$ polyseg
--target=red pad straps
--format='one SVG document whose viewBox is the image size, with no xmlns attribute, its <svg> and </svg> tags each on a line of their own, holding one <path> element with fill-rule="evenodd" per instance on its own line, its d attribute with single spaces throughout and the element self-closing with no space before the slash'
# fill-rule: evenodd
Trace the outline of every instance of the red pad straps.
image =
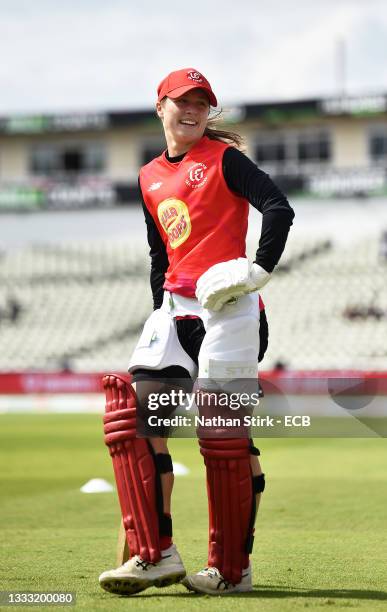
<svg viewBox="0 0 387 612">
<path fill-rule="evenodd" d="M 159 518 L 157 510 L 156 487 L 156 472 L 155 463 L 146 439 L 136 438 L 136 395 L 130 384 L 130 377 L 116 376 L 105 376 L 103 380 L 106 396 L 106 412 L 104 418 L 104 426 L 105 440 L 112 458 L 119 500 L 131 556 L 138 554 L 146 561 L 155 563 L 159 561 L 161 557 L 159 533 Z"/>
<path fill-rule="evenodd" d="M 241 581 L 242 571 L 248 564 L 248 552 L 250 552 L 252 537 L 251 518 L 253 506 L 253 496 L 252 477 L 250 465 L 250 441 L 246 439 L 199 439 L 201 453 L 204 457 L 207 474 L 207 487 L 209 507 L 209 555 L 208 562 L 209 566 L 218 568 L 225 579 L 235 585 Z"/>
</svg>

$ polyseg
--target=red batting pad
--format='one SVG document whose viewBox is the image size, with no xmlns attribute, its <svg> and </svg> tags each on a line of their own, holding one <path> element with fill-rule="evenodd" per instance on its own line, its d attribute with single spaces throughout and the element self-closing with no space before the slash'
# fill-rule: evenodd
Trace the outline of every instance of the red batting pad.
<svg viewBox="0 0 387 612">
<path fill-rule="evenodd" d="M 106 412 L 104 418 L 105 443 L 107 444 L 112 460 L 121 510 L 131 557 L 138 553 L 145 561 L 156 563 L 161 557 L 159 534 L 159 523 L 156 499 L 156 470 L 153 457 L 150 451 L 147 440 L 142 438 L 136 438 L 136 396 L 127 376 L 104 376 L 103 382 L 106 395 Z"/>
<path fill-rule="evenodd" d="M 208 562 L 209 566 L 218 568 L 225 579 L 235 585 L 241 581 L 242 570 L 246 568 L 248 558 L 247 553 L 249 539 L 251 535 L 251 529 L 250 525 L 253 506 L 252 476 L 250 465 L 250 443 L 248 439 L 199 439 L 201 453 L 204 457 L 207 474 L 207 486 L 209 509 L 209 553 Z"/>
</svg>

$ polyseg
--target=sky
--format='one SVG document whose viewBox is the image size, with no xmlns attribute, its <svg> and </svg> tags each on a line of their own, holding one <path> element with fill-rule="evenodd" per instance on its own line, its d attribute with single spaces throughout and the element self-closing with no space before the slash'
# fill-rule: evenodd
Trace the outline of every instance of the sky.
<svg viewBox="0 0 387 612">
<path fill-rule="evenodd" d="M 157 83 L 171 71 L 185 67 L 195 68 L 207 76 L 223 108 L 242 103 L 336 95 L 344 87 L 348 95 L 387 92 L 387 0 L 195 0 L 191 2 L 180 0 L 0 0 L 0 114 L 51 112 L 138 109 L 152 108 L 155 102 Z M 345 79 L 341 79 L 338 58 L 344 49 Z"/>
</svg>

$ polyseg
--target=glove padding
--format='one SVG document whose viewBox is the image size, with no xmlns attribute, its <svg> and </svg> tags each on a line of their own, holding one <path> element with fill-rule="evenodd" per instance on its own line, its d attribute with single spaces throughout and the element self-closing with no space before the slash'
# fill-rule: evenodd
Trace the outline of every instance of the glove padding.
<svg viewBox="0 0 387 612">
<path fill-rule="evenodd" d="M 201 305 L 205 308 L 215 311 L 219 311 L 226 303 L 236 301 L 239 297 L 258 290 L 264 286 L 272 276 L 256 263 L 251 263 L 245 258 L 239 258 L 216 264 L 211 267 L 204 273 L 199 278 L 197 282 L 196 296 Z"/>
</svg>

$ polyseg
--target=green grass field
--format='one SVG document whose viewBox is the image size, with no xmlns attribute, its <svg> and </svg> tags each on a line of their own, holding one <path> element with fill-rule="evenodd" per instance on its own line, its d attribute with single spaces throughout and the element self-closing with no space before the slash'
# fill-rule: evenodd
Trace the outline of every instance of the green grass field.
<svg viewBox="0 0 387 612">
<path fill-rule="evenodd" d="M 119 510 L 115 494 L 82 495 L 78 490 L 90 478 L 101 477 L 113 482 L 111 461 L 102 439 L 101 416 L 79 415 L 1 415 L 0 420 L 0 494 L 1 553 L 0 574 L 1 590 L 56 590 L 77 591 L 77 610 L 197 610 L 202 607 L 214 610 L 242 610 L 283 611 L 308 608 L 313 610 L 351 608 L 369 611 L 385 609 L 387 600 L 387 441 L 383 439 L 266 439 L 257 444 L 261 449 L 263 466 L 267 476 L 267 485 L 256 525 L 256 541 L 253 557 L 253 593 L 225 598 L 212 598 L 190 594 L 180 585 L 160 590 L 152 588 L 128 600 L 103 592 L 98 585 L 98 573 L 114 565 Z M 174 537 L 189 572 L 200 570 L 206 563 L 207 513 L 203 464 L 195 440 L 171 440 L 170 445 L 174 459 L 190 468 L 190 476 L 176 477 L 173 506 Z"/>
</svg>

